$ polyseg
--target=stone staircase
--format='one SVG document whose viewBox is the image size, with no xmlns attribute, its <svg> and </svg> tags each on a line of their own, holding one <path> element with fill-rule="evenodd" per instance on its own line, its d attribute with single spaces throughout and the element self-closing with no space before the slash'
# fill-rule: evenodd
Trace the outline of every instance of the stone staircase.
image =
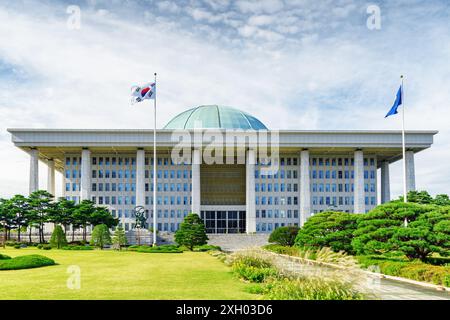
<svg viewBox="0 0 450 320">
<path fill-rule="evenodd" d="M 246 248 L 255 247 L 260 247 L 264 245 L 268 244 L 268 240 L 269 234 L 208 234 L 208 244 L 213 245 L 220 246 L 223 251 L 234 251 L 241 250 Z"/>
</svg>

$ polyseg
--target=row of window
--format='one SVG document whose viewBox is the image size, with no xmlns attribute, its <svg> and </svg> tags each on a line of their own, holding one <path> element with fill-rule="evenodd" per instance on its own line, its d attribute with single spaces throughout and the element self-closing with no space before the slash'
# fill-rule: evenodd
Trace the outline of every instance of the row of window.
<svg viewBox="0 0 450 320">
<path fill-rule="evenodd" d="M 290 183 L 284 184 L 286 183 L 279 183 L 281 184 L 275 183 L 267 183 L 267 185 L 264 183 L 258 184 L 260 183 L 255 183 L 255 191 L 258 192 L 273 192 L 287 192 L 297 192 L 298 190 L 298 184 L 296 183 L 292 184 Z"/>
<path fill-rule="evenodd" d="M 136 205 L 136 196 L 92 196 L 91 199 L 95 204 L 102 205 Z M 191 196 L 157 196 L 157 205 L 191 205 Z M 145 198 L 145 205 L 153 205 L 153 197 L 147 196 Z"/>
<path fill-rule="evenodd" d="M 352 196 L 341 197 L 331 196 L 313 196 L 312 199 L 312 204 L 315 205 L 326 205 L 330 206 L 345 205 L 354 205 L 354 197 Z M 365 199 L 365 205 L 376 205 L 376 197 L 374 196 L 370 197 L 366 196 Z"/>
<path fill-rule="evenodd" d="M 111 166 L 120 165 L 132 165 L 132 166 L 136 165 L 136 157 L 91 157 L 91 164 L 101 166 L 105 165 L 106 166 L 113 165 Z M 174 162 L 171 158 L 158 158 L 157 165 L 161 166 L 162 165 L 188 165 L 187 163 L 183 163 L 179 164 Z M 81 163 L 81 157 L 66 157 L 65 162 L 66 166 L 76 166 Z M 153 165 L 153 158 L 145 158 L 145 165 Z"/>
<path fill-rule="evenodd" d="M 282 227 L 287 225 L 291 225 L 298 226 L 298 223 L 266 223 L 262 222 L 264 223 L 257 223 L 256 226 L 256 231 L 259 232 L 270 232 L 279 227 Z"/>
<path fill-rule="evenodd" d="M 97 178 L 129 178 L 136 179 L 136 170 L 92 170 L 91 178 Z M 192 172 L 189 170 L 157 170 L 157 178 L 160 179 L 190 179 L 192 176 Z M 72 179 L 81 178 L 81 170 L 72 169 L 74 170 L 65 170 L 65 176 L 67 179 L 74 178 Z M 145 178 L 154 178 L 153 171 L 145 170 Z"/>
<path fill-rule="evenodd" d="M 266 210 L 262 209 L 264 210 L 256 210 L 256 218 L 284 218 L 293 219 L 291 218 L 298 219 L 299 217 L 299 211 L 297 210 L 277 210 L 279 209 L 272 210 L 270 209 Z"/>
<path fill-rule="evenodd" d="M 312 158 L 311 162 L 312 166 L 342 166 L 354 166 L 354 158 Z M 375 159 L 373 158 L 364 158 L 363 163 L 364 161 L 364 166 L 374 166 L 375 164 Z"/>
<path fill-rule="evenodd" d="M 276 179 L 280 178 L 283 179 L 287 178 L 288 179 L 298 179 L 298 171 L 296 170 L 285 170 L 283 169 L 274 171 L 268 170 L 256 169 L 255 172 L 255 178 L 268 179 Z"/>
<path fill-rule="evenodd" d="M 264 196 L 258 197 L 260 196 L 256 196 L 255 199 L 255 204 L 257 205 L 261 204 L 262 205 L 298 205 L 298 197 L 294 196 L 294 197 L 287 196 L 289 197 L 280 197 L 274 196 L 276 197 L 268 196 L 269 197 Z"/>
<path fill-rule="evenodd" d="M 332 183 L 334 184 L 313 183 L 312 186 L 312 192 L 354 192 L 354 184 L 352 183 L 338 184 Z M 376 184 L 374 183 L 366 183 L 365 185 L 364 183 L 364 188 L 365 192 L 376 192 Z"/>
<path fill-rule="evenodd" d="M 92 165 L 106 166 L 113 165 L 136 165 L 136 157 L 92 157 L 91 160 Z M 354 158 L 317 158 L 315 157 L 311 159 L 311 164 L 314 166 L 343 166 L 354 166 Z M 286 157 L 288 158 L 280 157 L 278 163 L 282 166 L 289 165 L 298 166 L 298 158 L 294 158 Z M 75 166 L 82 162 L 80 157 L 66 157 L 66 166 L 72 165 Z M 157 165 L 178 165 L 170 158 L 165 157 L 163 158 L 158 158 Z M 364 166 L 375 166 L 375 158 L 364 158 Z M 270 165 L 271 163 L 270 159 L 257 159 L 256 165 Z M 145 165 L 153 165 L 153 158 L 145 157 Z M 182 163 L 182 165 L 189 165 L 186 163 Z"/>
<path fill-rule="evenodd" d="M 159 210 L 157 212 L 157 217 L 160 218 L 172 218 L 172 219 L 176 218 L 181 219 L 187 216 L 188 214 L 188 210 L 180 210 L 182 209 L 174 210 L 170 210 L 170 211 L 166 209 L 165 211 Z M 114 208 L 111 212 L 112 216 L 116 218 L 135 218 L 135 214 L 134 210 L 123 209 L 125 210 L 120 209 L 116 210 Z M 146 210 L 144 215 L 147 219 L 149 218 L 153 218 L 153 216 L 152 211 Z"/>
<path fill-rule="evenodd" d="M 98 191 L 103 193 L 103 191 L 107 192 L 136 191 L 136 183 L 92 183 L 91 185 L 91 191 L 94 192 Z M 179 183 L 175 184 L 176 183 L 157 183 L 157 191 L 162 192 L 162 191 L 167 192 L 190 192 L 193 186 L 189 183 L 182 183 L 184 184 Z M 153 191 L 153 183 L 145 183 L 144 185 L 145 191 Z M 66 191 L 70 191 L 70 184 L 66 182 Z"/>
<path fill-rule="evenodd" d="M 351 171 L 347 170 L 343 171 L 341 170 L 337 171 L 333 170 L 312 170 L 311 173 L 311 177 L 314 179 L 354 179 L 354 172 L 352 169 Z M 376 179 L 376 171 L 374 170 L 365 170 L 364 173 L 364 179 Z"/>
</svg>

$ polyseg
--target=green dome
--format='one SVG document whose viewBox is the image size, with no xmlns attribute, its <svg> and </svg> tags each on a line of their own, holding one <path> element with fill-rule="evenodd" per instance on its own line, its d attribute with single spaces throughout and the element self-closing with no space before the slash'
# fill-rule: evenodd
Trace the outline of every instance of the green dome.
<svg viewBox="0 0 450 320">
<path fill-rule="evenodd" d="M 268 130 L 264 124 L 256 118 L 246 113 L 231 107 L 212 105 L 203 105 L 188 110 L 181 113 L 168 122 L 164 129 L 191 129 L 198 128 L 231 129 L 242 129 L 247 130 L 251 129 L 256 130 Z"/>
</svg>

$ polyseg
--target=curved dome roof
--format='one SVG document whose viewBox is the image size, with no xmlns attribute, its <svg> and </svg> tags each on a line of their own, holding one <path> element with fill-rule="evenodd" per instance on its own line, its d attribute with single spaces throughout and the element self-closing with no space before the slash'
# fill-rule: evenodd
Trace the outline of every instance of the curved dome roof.
<svg viewBox="0 0 450 320">
<path fill-rule="evenodd" d="M 227 129 L 242 129 L 249 130 L 247 129 L 260 130 L 268 130 L 264 124 L 256 118 L 244 112 L 231 107 L 212 105 L 203 105 L 188 110 L 181 113 L 168 122 L 164 129 L 185 129 L 204 128 Z"/>
</svg>

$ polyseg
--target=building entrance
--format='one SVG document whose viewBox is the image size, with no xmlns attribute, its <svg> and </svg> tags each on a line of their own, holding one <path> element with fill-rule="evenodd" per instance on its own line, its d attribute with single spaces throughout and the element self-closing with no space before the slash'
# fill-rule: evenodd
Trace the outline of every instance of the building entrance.
<svg viewBox="0 0 450 320">
<path fill-rule="evenodd" d="M 220 234 L 227 233 L 231 234 L 234 233 L 246 233 L 246 212 L 241 210 L 201 210 L 201 217 L 205 224 L 206 232 L 211 234 L 220 233 Z"/>
</svg>

